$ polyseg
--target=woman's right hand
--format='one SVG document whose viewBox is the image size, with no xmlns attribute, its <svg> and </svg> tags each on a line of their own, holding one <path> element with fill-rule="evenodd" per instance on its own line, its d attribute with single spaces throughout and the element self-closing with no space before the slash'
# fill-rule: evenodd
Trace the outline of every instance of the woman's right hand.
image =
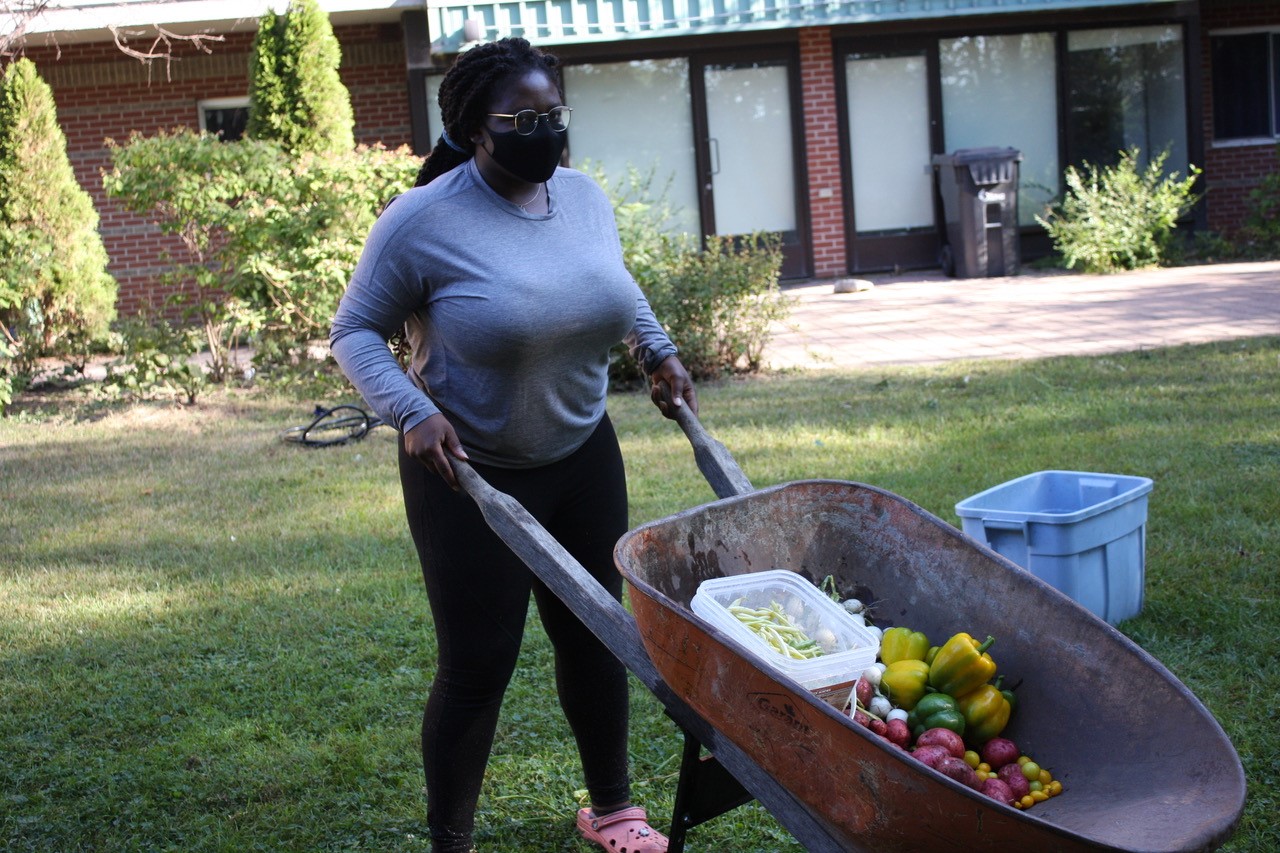
<svg viewBox="0 0 1280 853">
<path fill-rule="evenodd" d="M 444 479 L 455 492 L 460 489 L 449 456 L 464 460 L 469 459 L 453 428 L 443 414 L 437 413 L 416 425 L 404 435 L 405 451 L 412 457 Z"/>
</svg>

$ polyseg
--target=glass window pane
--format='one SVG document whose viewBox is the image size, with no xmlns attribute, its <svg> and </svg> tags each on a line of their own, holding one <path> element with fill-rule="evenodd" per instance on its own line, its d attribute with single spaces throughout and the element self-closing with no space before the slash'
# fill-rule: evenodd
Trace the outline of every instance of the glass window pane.
<svg viewBox="0 0 1280 853">
<path fill-rule="evenodd" d="M 992 146 L 1017 148 L 1023 155 L 1020 171 L 1019 216 L 1021 224 L 1034 224 L 1034 217 L 1059 194 L 1060 177 L 1054 37 L 1046 32 L 1003 36 L 977 36 L 939 42 L 946 150 Z"/>
<path fill-rule="evenodd" d="M 428 129 L 430 136 L 430 147 L 434 148 L 443 130 L 443 124 L 438 99 L 440 84 L 443 80 L 444 74 L 432 74 L 426 76 L 425 80 L 428 118 Z"/>
<path fill-rule="evenodd" d="M 611 180 L 624 180 L 631 168 L 648 180 L 651 197 L 664 197 L 676 215 L 675 229 L 699 234 L 699 212 L 688 61 L 683 58 L 566 66 L 563 70 L 566 103 L 574 109 L 568 137 L 573 166 L 589 170 L 598 165 Z"/>
<path fill-rule="evenodd" d="M 235 141 L 242 138 L 247 126 L 249 101 L 248 97 L 206 99 L 198 102 L 201 129 L 217 136 L 223 141 Z"/>
<path fill-rule="evenodd" d="M 1211 37 L 1211 60 L 1214 137 L 1219 140 L 1270 136 L 1268 78 L 1269 72 L 1268 33 Z"/>
<path fill-rule="evenodd" d="M 248 118 L 248 107 L 242 107 L 205 110 L 205 130 L 220 137 L 224 141 L 235 141 L 243 137 Z"/>
<path fill-rule="evenodd" d="M 857 233 L 862 233 L 934 226 L 934 218 L 926 66 L 924 55 L 905 56 L 850 56 L 846 65 L 854 217 Z"/>
<path fill-rule="evenodd" d="M 1156 26 L 1072 32 L 1068 34 L 1067 87 L 1067 142 L 1071 164 L 1079 166 L 1086 162 L 1106 166 L 1118 162 L 1118 152 L 1135 146 L 1141 150 L 1140 167 L 1153 155 L 1167 149 L 1166 171 L 1186 174 L 1188 161 L 1182 36 L 1180 27 Z"/>
<path fill-rule="evenodd" d="M 726 235 L 771 231 L 786 234 L 796 231 L 794 159 L 788 69 L 785 65 L 762 64 L 749 66 L 707 67 L 704 75 L 710 136 L 716 233 Z"/>
</svg>

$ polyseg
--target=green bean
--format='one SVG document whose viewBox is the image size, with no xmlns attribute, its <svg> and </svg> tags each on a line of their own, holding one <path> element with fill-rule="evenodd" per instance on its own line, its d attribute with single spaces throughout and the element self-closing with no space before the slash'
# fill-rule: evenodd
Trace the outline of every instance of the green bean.
<svg viewBox="0 0 1280 853">
<path fill-rule="evenodd" d="M 778 602 L 773 602 L 767 607 L 752 608 L 742 604 L 742 599 L 738 599 L 728 606 L 729 611 L 750 630 L 761 638 L 776 652 L 792 659 L 803 660 L 821 656 L 823 652 L 816 642 L 788 616 Z"/>
</svg>

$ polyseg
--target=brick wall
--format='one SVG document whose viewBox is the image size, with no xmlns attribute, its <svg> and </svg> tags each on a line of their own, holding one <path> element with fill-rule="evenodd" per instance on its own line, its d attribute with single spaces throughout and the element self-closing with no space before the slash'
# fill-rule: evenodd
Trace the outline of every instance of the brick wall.
<svg viewBox="0 0 1280 853">
<path fill-rule="evenodd" d="M 1276 141 L 1265 141 L 1255 145 L 1215 145 L 1213 137 L 1213 104 L 1209 41 L 1211 32 L 1218 29 L 1245 27 L 1280 27 L 1280 3 L 1275 0 L 1205 0 L 1202 4 L 1202 46 L 1201 57 L 1203 120 L 1205 155 L 1203 182 L 1207 190 L 1205 198 L 1209 230 L 1228 235 L 1240 227 L 1248 210 L 1248 194 L 1258 186 L 1264 176 L 1280 171 Z"/>
<path fill-rule="evenodd" d="M 813 251 L 813 276 L 819 278 L 840 277 L 847 273 L 844 208 L 832 43 L 829 27 L 806 28 L 800 32 L 800 57 L 803 113 L 808 173 L 808 200 Z"/>
<path fill-rule="evenodd" d="M 157 279 L 164 269 L 166 252 L 181 257 L 181 243 L 160 233 L 154 224 L 124 210 L 103 193 L 101 173 L 111 165 L 104 139 L 126 142 L 133 132 L 149 135 L 163 129 L 198 126 L 198 102 L 204 99 L 247 96 L 247 67 L 253 34 L 232 34 L 222 42 L 210 42 L 208 55 L 183 42 L 175 42 L 172 63 L 155 62 L 149 67 L 122 53 L 111 43 L 69 44 L 56 49 L 29 48 L 27 53 L 53 91 L 71 162 L 79 182 L 92 196 L 100 216 L 100 229 L 119 288 L 118 309 L 123 316 L 163 302 Z M 411 136 L 402 35 L 398 24 L 334 28 L 344 52 L 340 74 L 352 97 L 357 142 L 381 142 L 390 147 L 410 144 Z"/>
</svg>

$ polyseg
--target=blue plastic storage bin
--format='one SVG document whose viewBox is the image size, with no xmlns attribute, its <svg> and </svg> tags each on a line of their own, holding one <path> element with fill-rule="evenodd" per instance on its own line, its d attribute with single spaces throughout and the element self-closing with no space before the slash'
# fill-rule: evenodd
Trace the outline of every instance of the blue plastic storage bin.
<svg viewBox="0 0 1280 853">
<path fill-rule="evenodd" d="M 961 520 L 963 532 L 1039 577 L 1111 624 L 1138 615 L 1143 605 L 1147 504 L 1153 481 L 1142 477 L 1069 471 L 1042 471 L 1003 483 L 959 502 L 955 508 Z"/>
</svg>

